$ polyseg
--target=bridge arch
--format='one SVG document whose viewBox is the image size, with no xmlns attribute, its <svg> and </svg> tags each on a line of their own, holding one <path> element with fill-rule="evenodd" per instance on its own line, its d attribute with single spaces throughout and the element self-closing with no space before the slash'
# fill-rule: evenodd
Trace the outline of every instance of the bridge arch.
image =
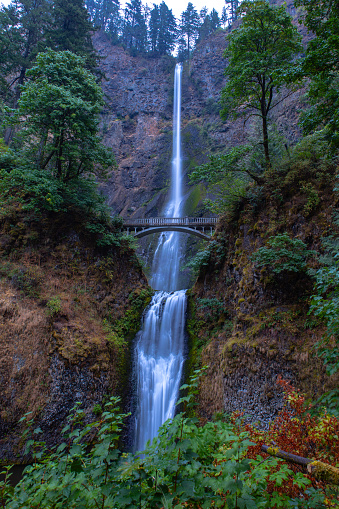
<svg viewBox="0 0 339 509">
<path fill-rule="evenodd" d="M 148 235 L 168 231 L 174 231 L 188 234 L 193 235 L 205 240 L 211 240 L 211 236 L 210 236 L 203 232 L 192 228 L 181 226 L 158 226 L 156 227 L 150 227 L 143 230 L 137 231 L 134 235 L 135 238 L 141 238 Z"/>
</svg>

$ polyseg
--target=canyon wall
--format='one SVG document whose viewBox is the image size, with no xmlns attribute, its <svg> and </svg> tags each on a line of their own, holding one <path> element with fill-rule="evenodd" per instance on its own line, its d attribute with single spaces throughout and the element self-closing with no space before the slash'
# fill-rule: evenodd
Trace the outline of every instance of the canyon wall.
<svg viewBox="0 0 339 509">
<path fill-rule="evenodd" d="M 29 411 L 28 420 L 34 419 L 34 429 L 40 426 L 42 433 L 38 440 L 44 440 L 50 446 L 60 443 L 62 429 L 71 410 L 77 402 L 81 402 L 84 423 L 94 420 L 111 394 L 123 397 L 122 405 L 126 405 L 130 394 L 129 378 L 131 342 L 140 326 L 141 314 L 151 298 L 151 291 L 134 253 L 126 244 L 110 249 L 96 246 L 96 236 L 87 232 L 83 218 L 52 214 L 32 221 L 19 208 L 0 220 L 0 343 L 1 347 L 0 368 L 1 391 L 0 398 L 0 461 L 5 462 L 24 462 L 22 432 L 25 426 L 18 421 Z"/>
<path fill-rule="evenodd" d="M 106 99 L 106 105 L 101 118 L 101 127 L 106 145 L 111 147 L 116 157 L 118 168 L 111 173 L 103 188 L 113 212 L 128 217 L 156 216 L 161 212 L 169 183 L 172 153 L 173 80 L 175 60 L 168 56 L 159 58 L 132 56 L 121 47 L 112 45 L 104 33 L 96 33 L 94 39 L 95 46 L 101 58 L 101 68 L 105 75 L 102 84 Z M 203 214 L 202 200 L 205 196 L 205 190 L 190 187 L 187 176 L 194 167 L 207 161 L 209 155 L 244 142 L 259 130 L 253 116 L 244 124 L 244 119 L 222 121 L 219 116 L 221 91 L 225 83 L 224 71 L 227 63 L 223 55 L 226 45 L 227 30 L 220 29 L 198 44 L 190 61 L 183 64 L 182 103 L 182 139 L 186 179 L 187 201 L 186 214 Z M 288 144 L 295 142 L 301 134 L 297 125 L 302 91 L 295 91 L 272 111 L 272 119 Z"/>
</svg>

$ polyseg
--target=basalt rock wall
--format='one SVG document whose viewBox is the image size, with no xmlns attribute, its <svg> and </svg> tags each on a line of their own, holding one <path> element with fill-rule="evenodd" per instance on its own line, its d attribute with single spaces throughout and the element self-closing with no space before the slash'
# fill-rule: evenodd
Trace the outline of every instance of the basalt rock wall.
<svg viewBox="0 0 339 509">
<path fill-rule="evenodd" d="M 131 342 L 140 325 L 142 311 L 149 301 L 151 292 L 134 253 L 127 245 L 111 249 L 97 248 L 94 235 L 86 234 L 82 218 L 68 218 L 61 215 L 45 217 L 31 223 L 20 211 L 0 221 L 0 377 L 1 383 L 0 406 L 0 462 L 27 462 L 23 455 L 24 441 L 21 436 L 25 427 L 19 420 L 29 411 L 29 419 L 34 419 L 34 427 L 40 427 L 43 433 L 38 437 L 50 446 L 60 443 L 62 429 L 71 410 L 77 402 L 81 402 L 84 423 L 93 421 L 111 395 L 123 397 L 122 404 L 127 405 L 130 391 L 129 377 Z"/>
<path fill-rule="evenodd" d="M 155 216 L 162 211 L 169 185 L 172 151 L 173 82 L 175 60 L 171 56 L 156 58 L 131 55 L 121 47 L 112 45 L 105 34 L 97 33 L 94 37 L 95 46 L 101 57 L 101 67 L 105 75 L 102 84 L 106 99 L 106 105 L 101 118 L 101 126 L 106 146 L 111 147 L 116 157 L 118 167 L 103 186 L 103 190 L 114 213 L 118 213 L 125 217 Z M 219 114 L 221 91 L 225 84 L 224 71 L 227 63 L 223 55 L 226 45 L 227 30 L 220 29 L 198 44 L 189 63 L 183 64 L 182 91 L 182 144 L 188 197 L 190 202 L 185 213 L 190 214 L 201 214 L 205 211 L 200 207 L 206 192 L 202 189 L 193 191 L 189 186 L 187 174 L 197 165 L 206 162 L 210 154 L 244 142 L 257 130 L 257 125 L 252 116 L 244 125 L 244 119 L 221 121 Z M 297 124 L 302 90 L 291 94 L 272 111 L 272 119 L 289 144 L 295 142 L 301 134 Z M 288 9 L 294 14 L 293 2 L 288 2 Z"/>
<path fill-rule="evenodd" d="M 333 233 L 332 216 L 338 205 L 338 196 L 333 190 L 338 165 L 323 165 L 320 158 L 306 163 L 302 158 L 302 164 L 288 162 L 281 170 L 269 173 L 257 199 L 251 203 L 239 200 L 238 208 L 220 220 L 208 260 L 202 266 L 199 277 L 190 293 L 188 327 L 192 343 L 190 362 L 210 366 L 201 384 L 200 399 L 200 415 L 209 419 L 217 412 L 243 412 L 249 421 L 261 423 L 264 428 L 276 417 L 283 404 L 282 388 L 277 384 L 279 375 L 315 401 L 325 392 L 338 387 L 338 375 L 327 376 L 321 357 L 317 355 L 315 346 L 324 333 L 324 324 L 309 312 L 314 282 L 311 272 L 299 269 L 273 271 L 269 264 L 258 267 L 252 255 L 277 234 L 287 233 L 288 238 L 302 240 L 307 247 L 315 253 L 323 253 L 322 238 Z M 319 265 L 318 256 L 314 253 L 308 263 L 308 269 L 316 270 Z"/>
</svg>

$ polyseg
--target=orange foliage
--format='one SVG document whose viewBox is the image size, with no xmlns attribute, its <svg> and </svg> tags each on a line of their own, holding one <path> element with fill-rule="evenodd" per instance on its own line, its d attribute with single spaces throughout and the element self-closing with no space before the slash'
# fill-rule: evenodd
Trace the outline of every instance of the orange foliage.
<svg viewBox="0 0 339 509">
<path fill-rule="evenodd" d="M 325 409 L 321 415 L 312 415 L 310 412 L 312 405 L 306 404 L 304 395 L 294 388 L 290 383 L 279 376 L 277 382 L 284 390 L 285 405 L 276 418 L 271 424 L 268 430 L 260 430 L 252 424 L 244 424 L 243 428 L 249 433 L 249 438 L 257 444 L 249 448 L 248 457 L 255 458 L 259 454 L 266 458 L 266 454 L 261 451 L 261 445 L 272 445 L 290 453 L 312 459 L 316 459 L 335 466 L 339 463 L 339 419 L 327 413 Z M 284 493 L 292 497 L 300 496 L 300 490 L 293 482 L 293 475 L 289 481 L 279 488 L 271 482 L 268 483 L 268 491 Z M 302 472 L 307 475 L 314 487 L 320 489 L 325 489 L 325 483 L 318 481 L 307 473 L 304 467 L 288 463 L 289 468 L 295 472 Z M 232 418 L 235 424 L 241 414 L 237 413 Z"/>
</svg>

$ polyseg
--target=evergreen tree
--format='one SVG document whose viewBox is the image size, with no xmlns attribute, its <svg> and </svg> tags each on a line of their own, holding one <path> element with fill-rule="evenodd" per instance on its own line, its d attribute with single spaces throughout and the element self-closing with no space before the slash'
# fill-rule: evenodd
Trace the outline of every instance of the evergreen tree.
<svg viewBox="0 0 339 509">
<path fill-rule="evenodd" d="M 158 43 L 160 26 L 160 11 L 159 7 L 155 4 L 153 4 L 153 9 L 152 9 L 150 14 L 149 31 L 149 35 L 151 46 L 151 52 L 156 53 L 158 47 Z"/>
<path fill-rule="evenodd" d="M 226 27 L 228 23 L 228 14 L 226 8 L 226 6 L 223 6 L 221 18 L 221 22 L 223 26 L 223 28 L 227 28 Z"/>
<path fill-rule="evenodd" d="M 131 2 L 126 4 L 124 12 L 124 16 L 122 40 L 128 49 L 134 49 L 138 52 L 145 52 L 147 48 L 147 29 L 146 18 L 141 0 L 131 0 Z"/>
<path fill-rule="evenodd" d="M 160 55 L 170 54 L 174 48 L 176 43 L 177 35 L 177 25 L 176 20 L 173 14 L 171 8 L 170 10 L 164 1 L 160 5 L 160 25 L 159 34 L 158 51 Z"/>
<path fill-rule="evenodd" d="M 226 8 L 227 13 L 228 11 L 228 18 L 229 24 L 233 24 L 233 23 L 238 17 L 238 9 L 241 3 L 241 0 L 225 0 Z"/>
<path fill-rule="evenodd" d="M 210 14 L 211 25 L 212 31 L 214 31 L 221 26 L 221 21 L 218 12 L 213 8 Z"/>
<path fill-rule="evenodd" d="M 43 50 L 46 46 L 45 37 L 45 31 L 51 24 L 51 2 L 48 0 L 15 0 L 7 7 L 2 6 L 0 10 L 0 57 L 1 91 L 5 100 L 11 99 L 11 103 L 15 106 L 20 95 L 20 86 L 24 84 L 27 69 L 31 67 L 39 51 Z M 7 80 L 8 76 L 11 77 L 10 81 Z"/>
<path fill-rule="evenodd" d="M 218 28 L 220 27 L 221 23 L 218 12 L 213 8 L 213 9 L 210 14 L 206 14 L 203 20 L 202 24 L 199 28 L 199 39 L 202 40 L 207 37 L 211 34 Z"/>
<path fill-rule="evenodd" d="M 177 58 L 179 62 L 182 62 L 186 60 L 187 56 L 187 44 L 185 38 L 181 36 L 178 40 L 178 47 Z"/>
<path fill-rule="evenodd" d="M 170 54 L 175 47 L 177 36 L 177 27 L 175 17 L 164 1 L 158 6 L 153 3 L 153 8 L 150 13 L 149 34 L 151 45 L 151 51 L 161 55 Z"/>
<path fill-rule="evenodd" d="M 181 17 L 181 23 L 180 28 L 182 36 L 186 42 L 186 49 L 187 57 L 189 58 L 192 47 L 199 34 L 200 18 L 198 13 L 191 2 L 189 2 L 185 11 L 182 12 Z"/>
<path fill-rule="evenodd" d="M 97 56 L 93 46 L 91 37 L 93 30 L 93 26 L 91 22 L 83 0 L 53 0 L 53 25 L 47 33 L 47 42 L 49 47 L 56 51 L 69 51 L 85 58 L 86 64 L 89 69 L 94 70 L 97 64 Z"/>
<path fill-rule="evenodd" d="M 107 33 L 109 34 L 113 43 L 118 43 L 120 36 L 122 32 L 123 23 L 123 19 L 120 13 L 120 5 L 119 0 L 115 0 L 111 2 L 111 13 L 108 19 L 105 24 Z"/>
<path fill-rule="evenodd" d="M 119 42 L 119 38 L 121 34 L 122 26 L 122 18 L 120 12 L 120 4 L 119 0 L 86 0 L 86 6 L 91 20 L 94 26 L 103 30 L 111 36 L 111 41 L 115 44 Z"/>
</svg>

